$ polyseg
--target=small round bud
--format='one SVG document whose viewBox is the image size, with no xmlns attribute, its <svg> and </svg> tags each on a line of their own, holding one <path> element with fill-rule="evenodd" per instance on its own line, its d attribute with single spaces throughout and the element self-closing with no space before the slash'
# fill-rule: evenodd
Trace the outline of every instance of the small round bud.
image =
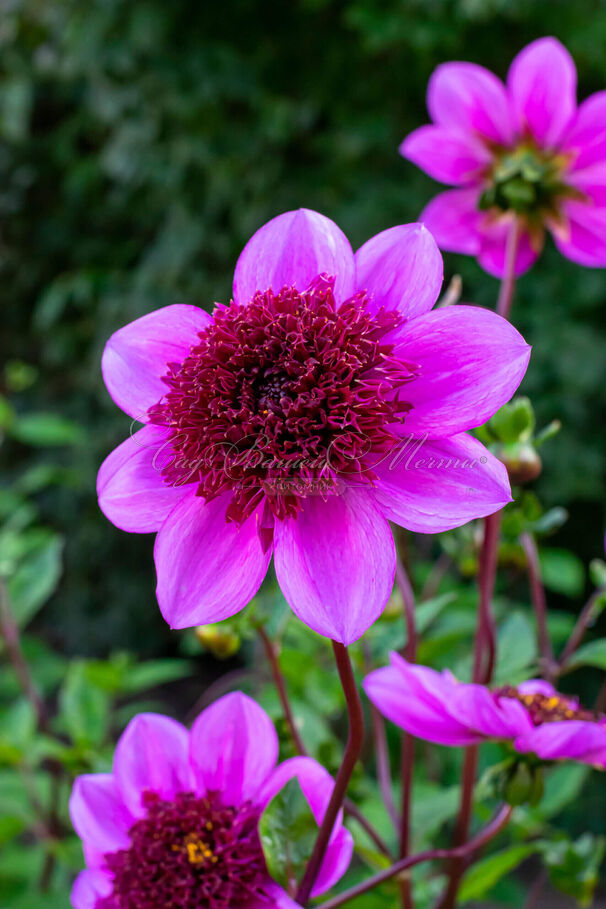
<svg viewBox="0 0 606 909">
<path fill-rule="evenodd" d="M 230 626 L 222 624 L 209 624 L 195 627 L 195 633 L 198 640 L 203 647 L 215 657 L 222 660 L 228 659 L 234 655 L 239 650 L 241 643 L 241 638 Z"/>
</svg>

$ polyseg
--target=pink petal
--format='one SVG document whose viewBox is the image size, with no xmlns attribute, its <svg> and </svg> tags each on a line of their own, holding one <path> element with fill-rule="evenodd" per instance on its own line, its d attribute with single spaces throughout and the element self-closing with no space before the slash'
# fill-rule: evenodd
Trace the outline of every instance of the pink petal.
<svg viewBox="0 0 606 909">
<path fill-rule="evenodd" d="M 141 713 L 130 722 L 116 746 L 113 767 L 114 778 L 122 799 L 134 816 L 144 815 L 141 798 L 145 790 L 154 792 L 170 801 L 178 792 L 191 791 L 193 780 L 189 763 L 189 734 L 186 728 L 169 717 L 150 713 Z"/>
<path fill-rule="evenodd" d="M 85 870 L 78 875 L 71 890 L 70 901 L 74 909 L 95 909 L 99 900 L 103 897 L 111 894 L 113 888 L 111 879 L 109 875 L 100 871 L 93 871 Z"/>
<path fill-rule="evenodd" d="M 454 718 L 488 738 L 506 740 L 532 729 L 532 724 L 527 712 L 521 703 L 511 698 L 497 698 L 486 686 L 475 684 L 460 684 L 454 698 L 449 704 L 449 713 Z"/>
<path fill-rule="evenodd" d="M 569 173 L 566 177 L 566 182 L 588 197 L 588 204 L 598 206 L 606 206 L 606 159 L 580 170 L 575 170 Z"/>
<path fill-rule="evenodd" d="M 145 315 L 115 332 L 107 342 L 102 359 L 102 371 L 106 386 L 114 402 L 124 411 L 132 417 L 143 422 L 148 409 L 159 401 L 166 392 L 166 386 L 162 380 L 167 371 L 167 363 L 183 361 L 196 341 L 198 333 L 204 330 L 211 322 L 211 317 L 196 306 L 175 304 Z"/>
<path fill-rule="evenodd" d="M 463 433 L 442 440 L 430 441 L 407 439 L 379 465 L 373 469 L 377 476 L 375 495 L 378 506 L 388 519 L 410 530 L 422 533 L 444 532 L 474 519 L 495 513 L 512 500 L 506 467 L 474 438 Z"/>
<path fill-rule="evenodd" d="M 335 296 L 338 302 L 348 298 L 354 293 L 354 272 L 353 253 L 348 240 L 334 222 L 317 212 L 306 209 L 300 209 L 279 215 L 260 228 L 247 243 L 237 262 L 234 278 L 233 295 L 237 303 L 246 304 L 258 290 L 263 292 L 271 288 L 277 293 L 284 286 L 294 286 L 300 291 L 305 290 L 313 279 L 323 273 L 335 277 Z"/>
<path fill-rule="evenodd" d="M 481 246 L 478 258 L 480 265 L 490 274 L 499 278 L 503 277 L 506 270 L 508 237 L 511 230 L 511 219 L 507 215 L 495 221 L 486 216 L 481 225 Z M 530 268 L 537 259 L 541 249 L 532 246 L 529 235 L 525 230 L 521 230 L 516 253 L 514 272 L 518 277 Z M 542 238 L 540 242 L 542 248 Z"/>
<path fill-rule="evenodd" d="M 446 251 L 478 256 L 481 246 L 480 230 L 484 216 L 478 207 L 481 188 L 471 189 L 451 190 L 437 195 L 430 201 L 421 214 L 420 219 L 432 234 L 440 248 Z"/>
<path fill-rule="evenodd" d="M 97 481 L 97 493 L 101 510 L 114 525 L 125 531 L 143 533 L 158 531 L 170 512 L 186 493 L 185 488 L 166 485 L 160 471 L 170 461 L 172 454 L 167 442 L 167 429 L 149 424 L 128 438 L 105 459 L 99 471 Z"/>
<path fill-rule="evenodd" d="M 90 774 L 77 777 L 72 790 L 69 806 L 72 823 L 79 837 L 95 849 L 105 853 L 116 851 L 129 845 L 128 832 L 134 820 L 123 802 L 114 777 L 110 774 Z"/>
<path fill-rule="evenodd" d="M 523 694 L 533 694 L 537 693 L 549 697 L 559 694 L 552 684 L 542 679 L 531 679 L 523 682 L 516 686 L 518 691 Z"/>
<path fill-rule="evenodd" d="M 522 134 L 528 130 L 541 146 L 555 147 L 568 127 L 576 110 L 576 94 L 577 76 L 574 61 L 564 46 L 554 38 L 546 37 L 532 42 L 515 57 L 508 73 L 507 86 L 518 130 Z"/>
<path fill-rule="evenodd" d="M 296 777 L 319 826 L 322 821 L 334 787 L 334 780 L 326 770 L 314 760 L 308 757 L 295 757 L 284 762 L 278 766 L 263 789 L 263 801 L 266 805 L 290 779 Z M 332 832 L 329 844 L 311 896 L 318 896 L 328 890 L 343 876 L 350 864 L 353 851 L 353 840 L 350 833 L 342 826 L 342 812 L 340 812 Z"/>
<path fill-rule="evenodd" d="M 417 129 L 407 136 L 399 148 L 400 154 L 411 161 L 437 181 L 448 184 L 463 185 L 472 181 L 491 161 L 492 155 L 488 148 L 472 134 L 427 124 Z"/>
<path fill-rule="evenodd" d="M 438 744 L 457 746 L 473 744 L 483 740 L 483 736 L 452 718 L 448 711 L 448 705 L 455 694 L 457 683 L 454 679 L 450 680 L 436 671 L 425 667 L 408 664 L 396 655 L 391 654 L 392 665 L 373 671 L 364 679 L 363 686 L 369 699 L 386 718 L 414 736 Z"/>
<path fill-rule="evenodd" d="M 432 119 L 439 125 L 474 134 L 478 134 L 500 144 L 508 144 L 512 138 L 512 128 L 508 100 L 503 83 L 490 71 L 476 64 L 465 62 L 449 62 L 438 67 L 433 73 L 429 82 L 427 104 Z"/>
<path fill-rule="evenodd" d="M 300 905 L 293 900 L 281 887 L 273 881 L 268 881 L 263 890 L 264 892 L 262 897 L 254 898 L 251 903 L 246 905 L 245 909 L 301 909 Z"/>
<path fill-rule="evenodd" d="M 570 201 L 565 203 L 564 209 L 568 220 L 568 230 L 565 237 L 560 233 L 554 234 L 554 242 L 562 254 L 576 263 L 589 267 L 606 267 L 606 207 L 598 208 L 582 202 Z"/>
<path fill-rule="evenodd" d="M 156 593 L 162 614 L 172 628 L 183 628 L 220 621 L 238 612 L 247 605 L 258 590 L 265 576 L 271 556 L 271 550 L 264 552 L 259 540 L 256 514 L 248 518 L 241 527 L 232 522 L 226 522 L 225 510 L 230 501 L 229 493 L 208 502 L 190 492 L 172 511 L 160 530 L 156 539 L 154 554 L 158 580 Z"/>
<path fill-rule="evenodd" d="M 190 758 L 198 785 L 202 791 L 217 791 L 223 794 L 226 804 L 235 806 L 246 800 L 261 802 L 262 789 L 275 767 L 278 756 L 278 738 L 271 720 L 265 712 L 254 700 L 240 692 L 234 692 L 224 696 L 203 711 L 194 722 L 191 732 L 190 747 Z"/>
<path fill-rule="evenodd" d="M 526 371 L 530 355 L 530 348 L 516 329 L 506 320 L 491 311 L 478 307 L 459 305 L 438 309 L 420 316 L 406 324 L 399 330 L 396 354 L 406 361 L 417 365 L 420 375 L 402 389 L 401 397 L 414 406 L 406 415 L 403 434 L 419 437 L 440 438 L 481 425 L 509 400 L 518 387 Z"/>
<path fill-rule="evenodd" d="M 523 753 L 532 752 L 544 760 L 560 760 L 569 759 L 600 766 L 606 769 L 606 727 L 595 722 L 569 720 L 549 723 L 536 727 L 526 734 L 517 738 L 514 743 L 516 750 Z"/>
<path fill-rule="evenodd" d="M 436 301 L 443 281 L 443 265 L 442 258 L 434 239 L 422 224 L 410 224 L 390 228 L 371 238 L 355 254 L 357 289 L 368 291 L 372 296 L 370 308 L 374 313 L 382 307 L 399 312 L 408 319 L 430 310 Z"/>
<path fill-rule="evenodd" d="M 562 151 L 573 156 L 575 169 L 581 169 L 606 160 L 606 91 L 601 91 L 590 96 L 581 103 L 567 133 L 562 143 Z"/>
<path fill-rule="evenodd" d="M 325 501 L 319 497 L 309 497 L 304 501 L 303 510 L 296 517 L 276 524 L 274 561 L 278 582 L 291 608 L 302 621 L 317 632 L 347 645 L 358 639 L 380 615 L 392 591 L 395 568 L 395 550 L 390 527 L 366 492 L 350 490 L 345 494 L 329 496 Z"/>
<path fill-rule="evenodd" d="M 372 295 L 369 307 L 372 312 L 376 312 L 382 307 L 389 310 L 396 310 L 408 319 L 430 310 L 436 301 L 442 285 L 443 271 L 442 257 L 434 239 L 422 224 L 403 224 L 398 227 L 391 227 L 367 241 L 356 253 L 356 280 L 358 289 L 367 291 Z"/>
</svg>

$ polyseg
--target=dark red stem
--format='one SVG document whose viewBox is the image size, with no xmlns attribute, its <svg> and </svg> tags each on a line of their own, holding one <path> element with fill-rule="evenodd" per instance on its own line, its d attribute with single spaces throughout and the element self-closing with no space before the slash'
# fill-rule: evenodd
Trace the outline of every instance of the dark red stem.
<svg viewBox="0 0 606 909">
<path fill-rule="evenodd" d="M 545 593 L 541 576 L 538 550 L 533 536 L 524 531 L 520 536 L 520 543 L 525 553 L 532 600 L 537 626 L 537 638 L 543 673 L 551 682 L 558 675 L 558 667 L 556 663 L 547 625 L 547 607 Z"/>
<path fill-rule="evenodd" d="M 496 577 L 501 520 L 501 511 L 484 518 L 484 536 L 480 555 L 478 575 L 479 596 L 478 609 L 478 625 L 474 646 L 473 682 L 486 685 L 492 678 L 496 656 L 496 629 L 492 605 Z M 454 834 L 454 847 L 459 847 L 468 839 L 473 810 L 473 797 L 478 759 L 478 746 L 471 746 L 465 749 L 462 778 L 461 802 Z M 453 909 L 456 905 L 456 897 L 465 867 L 463 860 L 456 858 L 451 864 L 448 884 L 445 892 L 437 904 L 436 909 Z"/>
<path fill-rule="evenodd" d="M 30 672 L 29 667 L 22 650 L 19 630 L 12 613 L 6 582 L 0 578 L 0 631 L 5 644 L 8 657 L 23 693 L 32 706 L 37 719 L 38 728 L 43 732 L 48 732 L 48 719 L 45 705 Z"/>
<path fill-rule="evenodd" d="M 499 834 L 508 822 L 513 810 L 509 805 L 503 806 L 492 821 L 472 839 L 463 845 L 449 850 L 428 850 L 400 860 L 390 867 L 378 873 L 359 884 L 321 904 L 317 909 L 337 909 L 346 903 L 355 899 L 393 877 L 420 863 L 429 861 L 458 859 L 465 860 Z"/>
<path fill-rule="evenodd" d="M 412 790 L 414 759 L 414 738 L 407 733 L 403 733 L 402 738 L 401 769 L 401 785 L 402 791 L 400 841 L 400 858 L 404 859 L 408 856 L 410 847 L 410 821 L 412 801 Z M 407 573 L 401 560 L 397 557 L 396 566 L 396 581 L 401 592 L 403 600 L 407 637 L 406 643 L 403 649 L 403 656 L 407 661 L 412 662 L 416 661 L 417 641 L 414 592 Z M 401 889 L 401 899 L 403 909 L 413 909 L 414 903 L 410 881 L 407 876 L 402 882 Z"/>
<path fill-rule="evenodd" d="M 516 280 L 515 271 L 516 261 L 520 238 L 520 220 L 515 216 L 507 236 L 505 271 L 501 284 L 497 304 L 497 313 L 508 320 L 513 301 Z"/>
<path fill-rule="evenodd" d="M 306 749 L 298 731 L 288 695 L 284 678 L 280 666 L 276 648 L 263 627 L 259 625 L 258 633 L 266 654 L 271 670 L 273 679 L 278 695 L 282 709 L 296 753 L 300 755 L 306 755 Z"/>
<path fill-rule="evenodd" d="M 580 645 L 587 630 L 594 620 L 595 616 L 596 606 L 606 593 L 606 588 L 598 588 L 592 595 L 584 606 L 574 627 L 569 639 L 560 656 L 558 662 L 562 670 Z"/>
<path fill-rule="evenodd" d="M 273 678 L 296 754 L 306 756 L 308 752 L 297 729 L 284 678 L 280 666 L 276 647 L 263 628 L 259 627 L 258 632 L 269 662 Z M 346 798 L 344 802 L 344 809 L 365 831 L 380 852 L 391 858 L 391 851 L 385 842 L 352 801 Z"/>
<path fill-rule="evenodd" d="M 322 821 L 314 847 L 296 896 L 296 900 L 301 906 L 305 906 L 309 900 L 323 860 L 336 819 L 345 797 L 346 791 L 363 744 L 364 726 L 362 707 L 350 658 L 347 649 L 343 644 L 332 641 L 338 671 L 346 701 L 349 723 L 349 732 L 343 759 L 336 778 L 331 798 Z"/>
</svg>

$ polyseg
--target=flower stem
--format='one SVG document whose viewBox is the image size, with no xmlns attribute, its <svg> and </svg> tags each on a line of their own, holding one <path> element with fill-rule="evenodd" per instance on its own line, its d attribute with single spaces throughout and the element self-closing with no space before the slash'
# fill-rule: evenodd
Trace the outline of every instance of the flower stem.
<svg viewBox="0 0 606 909">
<path fill-rule="evenodd" d="M 378 785 L 385 808 L 389 816 L 396 833 L 400 831 L 400 819 L 393 796 L 389 751 L 384 720 L 378 709 L 371 703 L 371 714 Z M 364 657 L 365 674 L 369 673 L 372 668 L 370 648 L 367 642 L 363 640 L 362 645 Z"/>
<path fill-rule="evenodd" d="M 508 320 L 513 301 L 516 279 L 515 270 L 517 254 L 519 246 L 521 232 L 519 219 L 515 216 L 508 233 L 505 258 L 505 271 L 501 283 L 498 297 L 497 308 L 498 315 L 499 314 Z"/>
<path fill-rule="evenodd" d="M 496 577 L 502 511 L 484 518 L 484 536 L 480 555 L 478 575 L 479 598 L 478 607 L 478 624 L 474 648 L 473 682 L 486 685 L 492 678 L 496 656 L 496 633 L 492 602 Z M 462 777 L 461 801 L 453 839 L 456 848 L 467 840 L 473 812 L 473 798 L 479 751 L 478 746 L 471 746 L 465 749 Z M 463 860 L 456 858 L 451 863 L 448 885 L 445 892 L 438 903 L 436 909 L 453 909 L 456 905 L 457 894 L 465 866 Z"/>
<path fill-rule="evenodd" d="M 567 663 L 578 648 L 582 641 L 587 629 L 594 622 L 596 607 L 600 601 L 606 594 L 606 588 L 602 587 L 594 592 L 583 608 L 579 616 L 568 641 L 563 649 L 558 661 L 560 667 L 560 671 L 564 669 Z"/>
<path fill-rule="evenodd" d="M 400 838 L 400 858 L 404 859 L 409 855 L 410 841 L 410 821 L 412 798 L 412 790 L 414 759 L 414 738 L 404 731 L 402 736 L 401 755 L 401 786 L 402 792 Z M 417 640 L 414 593 L 407 573 L 401 560 L 397 557 L 396 566 L 396 580 L 403 598 L 407 636 L 407 640 L 402 655 L 410 662 L 414 662 L 416 658 Z M 414 909 L 414 902 L 410 879 L 407 875 L 401 882 L 401 900 L 403 909 Z"/>
<path fill-rule="evenodd" d="M 520 536 L 520 542 L 526 557 L 532 600 L 537 626 L 538 647 L 544 676 L 551 682 L 558 676 L 559 668 L 555 662 L 553 650 L 547 626 L 547 607 L 545 593 L 541 577 L 539 558 L 537 547 L 533 536 L 527 532 L 523 532 Z"/>
<path fill-rule="evenodd" d="M 448 850 L 428 850 L 400 860 L 390 867 L 376 874 L 359 884 L 321 904 L 317 909 L 335 909 L 373 889 L 382 883 L 414 866 L 423 862 L 448 859 L 466 859 L 500 833 L 508 822 L 513 809 L 507 805 L 502 807 L 494 818 L 478 835 L 461 846 Z"/>
<path fill-rule="evenodd" d="M 303 756 L 307 756 L 308 752 L 297 729 L 284 678 L 279 663 L 278 655 L 275 646 L 263 628 L 259 627 L 258 632 L 267 656 L 275 685 L 296 753 Z M 354 818 L 374 843 L 378 850 L 386 856 L 391 857 L 390 849 L 379 834 L 351 800 L 344 799 L 344 808 L 347 814 Z"/>
<path fill-rule="evenodd" d="M 473 681 L 486 685 L 492 678 L 496 656 L 496 631 L 492 603 L 497 568 L 498 550 L 502 511 L 484 518 L 484 537 L 481 551 L 478 575 L 479 595 L 478 618 L 478 630 L 475 638 Z"/>
<path fill-rule="evenodd" d="M 299 755 L 306 755 L 306 749 L 298 730 L 288 695 L 284 678 L 280 667 L 276 648 L 263 627 L 259 626 L 257 630 L 265 651 L 271 670 L 273 679 L 295 751 Z"/>
<path fill-rule="evenodd" d="M 349 722 L 348 738 L 342 762 L 337 774 L 332 794 L 318 833 L 314 847 L 296 896 L 296 902 L 304 907 L 308 902 L 322 863 L 336 819 L 343 802 L 347 788 L 362 747 L 364 730 L 364 725 L 362 707 L 350 658 L 347 649 L 343 644 L 333 641 L 332 643 L 339 675 L 346 700 Z"/>
<path fill-rule="evenodd" d="M 24 695 L 30 703 L 37 719 L 38 728 L 43 732 L 48 732 L 48 717 L 44 703 L 32 676 L 29 667 L 22 650 L 18 626 L 14 620 L 10 604 L 7 586 L 5 580 L 0 577 L 0 632 L 5 644 L 8 657 Z"/>
</svg>

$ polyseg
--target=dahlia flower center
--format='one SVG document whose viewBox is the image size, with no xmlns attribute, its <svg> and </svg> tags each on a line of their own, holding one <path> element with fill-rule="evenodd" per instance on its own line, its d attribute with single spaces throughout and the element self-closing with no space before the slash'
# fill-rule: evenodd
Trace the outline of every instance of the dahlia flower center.
<svg viewBox="0 0 606 909">
<path fill-rule="evenodd" d="M 593 722 L 598 722 L 603 718 L 600 714 L 582 707 L 574 700 L 559 694 L 549 695 L 538 693 L 524 693 L 512 686 L 506 686 L 495 691 L 496 696 L 514 699 L 520 702 L 527 710 L 531 720 L 536 727 L 546 723 L 571 720 L 579 720 Z"/>
<path fill-rule="evenodd" d="M 172 801 L 163 800 L 156 793 L 146 792 L 143 797 L 146 814 L 131 826 L 129 848 L 105 855 L 105 864 L 113 879 L 113 893 L 97 902 L 95 909 L 217 909 L 235 909 L 249 905 L 257 898 L 263 899 L 263 886 L 268 877 L 257 830 L 259 811 L 248 802 L 236 808 L 223 805 L 219 793 L 209 793 L 201 797 L 189 792 L 181 793 Z"/>
<path fill-rule="evenodd" d="M 338 306 L 333 295 L 334 280 L 322 274 L 302 293 L 293 287 L 257 292 L 248 304 L 217 305 L 212 322 L 199 336 L 183 363 L 169 364 L 164 379 L 169 391 L 149 412 L 151 422 L 168 428 L 171 454 L 162 471 L 167 484 L 197 484 L 197 493 L 208 500 L 229 491 L 228 519 L 240 523 L 262 503 L 279 519 L 298 513 L 303 497 L 315 494 L 329 495 L 350 479 L 372 481 L 371 457 L 388 452 L 397 441 L 393 426 L 403 421 L 411 405 L 401 398 L 401 389 L 417 375 L 417 367 L 392 357 L 393 341 L 388 337 L 402 319 L 396 312 L 372 311 L 364 291 Z"/>
<path fill-rule="evenodd" d="M 557 214 L 559 201 L 562 197 L 571 195 L 574 191 L 563 182 L 563 175 L 567 162 L 565 156 L 542 151 L 531 142 L 524 142 L 513 149 L 503 150 L 496 155 L 488 176 L 488 186 L 481 197 L 479 205 L 482 210 L 496 208 L 502 211 L 513 211 L 520 215 L 531 217 L 546 213 Z"/>
</svg>

